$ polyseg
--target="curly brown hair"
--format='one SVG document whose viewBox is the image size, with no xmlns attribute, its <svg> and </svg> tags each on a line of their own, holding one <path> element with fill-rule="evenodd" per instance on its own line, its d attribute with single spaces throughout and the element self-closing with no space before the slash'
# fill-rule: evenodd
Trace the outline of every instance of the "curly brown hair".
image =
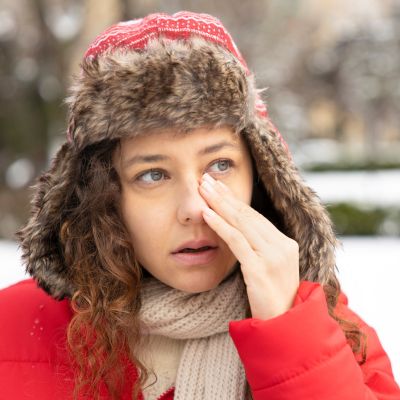
<svg viewBox="0 0 400 400">
<path fill-rule="evenodd" d="M 141 388 L 148 376 L 146 368 L 135 355 L 141 340 L 139 321 L 139 313 L 141 305 L 140 288 L 144 271 L 136 260 L 128 231 L 124 225 L 120 205 L 121 186 L 118 174 L 112 165 L 112 155 L 119 143 L 117 139 L 102 141 L 84 148 L 77 157 L 75 190 L 68 194 L 59 236 L 65 262 L 69 267 L 73 285 L 76 289 L 71 300 L 74 315 L 68 327 L 67 340 L 76 372 L 76 382 L 74 392 L 74 398 L 83 393 L 95 399 L 99 399 L 102 385 L 106 387 L 112 399 L 120 398 L 121 392 L 128 381 L 126 377 L 127 366 L 133 366 L 138 378 L 132 390 L 132 398 L 137 399 Z M 335 276 L 324 287 L 329 313 L 340 325 L 354 353 L 362 352 L 361 363 L 365 361 L 365 349 L 362 345 L 363 334 L 355 323 L 341 319 L 334 311 L 341 288 Z M 256 178 L 253 189 L 252 207 L 261 213 L 285 233 L 284 220 L 274 208 L 263 185 L 258 183 Z"/>
<path fill-rule="evenodd" d="M 118 399 L 124 383 L 124 374 L 127 362 L 131 362 L 140 370 L 138 383 L 135 387 L 134 396 L 136 398 L 141 385 L 147 377 L 146 369 L 136 357 L 134 350 L 138 345 L 140 338 L 138 315 L 140 308 L 140 286 L 142 275 L 142 269 L 136 261 L 129 237 L 122 220 L 119 206 L 120 202 L 119 197 L 121 190 L 118 176 L 111 163 L 111 153 L 118 144 L 118 140 L 102 142 L 85 148 L 78 157 L 76 188 L 67 203 L 71 205 L 61 227 L 60 240 L 66 265 L 71 269 L 72 284 L 76 289 L 70 302 L 75 313 L 69 325 L 67 335 L 69 349 L 72 354 L 77 373 L 74 394 L 76 399 L 81 391 L 97 400 L 99 396 L 99 386 L 104 383 L 113 399 Z"/>
</svg>

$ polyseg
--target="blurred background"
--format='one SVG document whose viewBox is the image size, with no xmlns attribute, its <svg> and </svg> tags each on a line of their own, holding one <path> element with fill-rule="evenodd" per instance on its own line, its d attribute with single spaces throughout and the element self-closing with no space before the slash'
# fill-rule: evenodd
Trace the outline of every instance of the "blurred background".
<svg viewBox="0 0 400 400">
<path fill-rule="evenodd" d="M 351 307 L 375 328 L 391 358 L 396 377 L 400 381 L 400 324 L 398 319 L 400 266 L 400 0 L 232 0 L 228 1 L 152 0 L 0 0 L 0 288 L 24 277 L 14 233 L 28 218 L 31 187 L 38 175 L 48 168 L 56 150 L 65 139 L 66 109 L 63 102 L 71 75 L 79 71 L 79 62 L 87 46 L 103 29 L 118 21 L 141 17 L 152 12 L 173 12 L 187 10 L 209 13 L 219 17 L 230 32 L 255 75 L 258 86 L 268 88 L 264 95 L 271 117 L 287 141 L 294 158 L 308 184 L 315 189 L 328 208 L 343 246 L 338 252 L 338 269 L 343 288 L 349 297 Z"/>
</svg>

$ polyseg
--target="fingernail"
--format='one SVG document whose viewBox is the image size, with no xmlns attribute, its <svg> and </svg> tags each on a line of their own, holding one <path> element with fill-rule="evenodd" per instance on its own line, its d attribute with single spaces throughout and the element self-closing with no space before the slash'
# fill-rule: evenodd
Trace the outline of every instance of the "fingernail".
<svg viewBox="0 0 400 400">
<path fill-rule="evenodd" d="M 207 173 L 206 173 L 204 174 L 203 175 L 203 180 L 208 182 L 213 185 L 213 183 L 214 185 L 216 181 Z"/>
</svg>

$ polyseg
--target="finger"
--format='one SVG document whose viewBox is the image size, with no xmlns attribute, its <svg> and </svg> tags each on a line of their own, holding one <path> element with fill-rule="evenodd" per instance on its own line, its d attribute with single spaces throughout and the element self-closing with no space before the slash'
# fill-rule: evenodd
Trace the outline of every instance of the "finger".
<svg viewBox="0 0 400 400">
<path fill-rule="evenodd" d="M 269 229 L 269 234 L 276 234 L 281 233 L 267 218 L 254 209 L 249 205 L 241 201 L 235 197 L 231 189 L 226 185 L 222 181 L 216 180 L 206 173 L 203 176 L 205 180 L 211 183 L 214 183 L 216 189 L 224 199 L 234 207 L 243 210 L 251 216 L 252 215 L 260 222 L 261 222 L 263 227 Z"/>
<path fill-rule="evenodd" d="M 257 255 L 251 247 L 249 243 L 240 231 L 228 223 L 219 215 L 211 209 L 209 208 L 203 210 L 203 215 L 206 222 L 227 244 L 241 265 L 249 264 L 254 266 L 257 265 L 258 261 Z"/>
<path fill-rule="evenodd" d="M 230 188 L 221 181 L 215 179 L 217 190 L 220 190 L 221 195 L 223 195 L 227 202 L 231 203 L 234 207 L 245 210 L 246 213 L 253 216 L 257 221 L 261 223 L 264 229 L 267 229 L 266 233 L 273 236 L 278 235 L 283 235 L 283 233 L 263 215 L 249 205 L 236 198 L 234 194 Z M 210 175 L 206 174 L 209 180 Z"/>
<path fill-rule="evenodd" d="M 255 282 L 260 282 L 265 280 L 265 264 L 267 259 L 253 250 L 242 233 L 238 230 L 230 225 L 220 216 L 211 209 L 208 208 L 203 210 L 203 215 L 206 222 L 227 244 L 239 262 L 245 283 L 248 289 Z M 271 245 L 266 242 L 262 252 L 265 254 L 273 254 L 276 250 L 275 245 Z"/>
<path fill-rule="evenodd" d="M 231 203 L 222 198 L 206 183 L 201 189 L 209 205 L 218 215 L 222 219 L 233 228 L 241 232 L 244 238 L 254 250 L 259 250 L 263 248 L 266 240 L 262 225 L 257 222 L 252 216 L 245 217 L 241 211 Z M 241 216 L 237 217 L 239 213 Z"/>
<path fill-rule="evenodd" d="M 272 223 L 246 203 L 234 197 L 233 193 L 226 191 L 227 187 L 223 188 L 218 188 L 217 180 L 211 187 L 206 184 L 200 186 L 202 194 L 206 199 L 208 204 L 222 217 L 231 225 L 241 231 L 250 244 L 255 249 L 261 249 L 264 245 L 265 241 L 276 242 L 280 239 L 283 234 L 274 227 Z"/>
</svg>

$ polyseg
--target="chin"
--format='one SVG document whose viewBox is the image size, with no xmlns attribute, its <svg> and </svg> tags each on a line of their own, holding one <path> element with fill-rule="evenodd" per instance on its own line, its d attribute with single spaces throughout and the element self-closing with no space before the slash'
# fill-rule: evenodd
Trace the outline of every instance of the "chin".
<svg viewBox="0 0 400 400">
<path fill-rule="evenodd" d="M 208 291 L 214 289 L 219 285 L 232 273 L 240 266 L 235 259 L 235 263 L 230 267 L 222 269 L 217 269 L 214 267 L 208 270 L 203 267 L 197 270 L 192 270 L 188 275 L 187 273 L 183 274 L 178 273 L 170 282 L 164 282 L 168 285 L 176 289 L 189 293 L 199 293 Z"/>
<path fill-rule="evenodd" d="M 225 276 L 220 277 L 213 277 L 208 279 L 204 277 L 195 278 L 190 281 L 186 278 L 181 282 L 177 282 L 170 286 L 182 291 L 193 294 L 198 293 L 205 292 L 213 289 L 217 287 L 221 283 Z"/>
</svg>

